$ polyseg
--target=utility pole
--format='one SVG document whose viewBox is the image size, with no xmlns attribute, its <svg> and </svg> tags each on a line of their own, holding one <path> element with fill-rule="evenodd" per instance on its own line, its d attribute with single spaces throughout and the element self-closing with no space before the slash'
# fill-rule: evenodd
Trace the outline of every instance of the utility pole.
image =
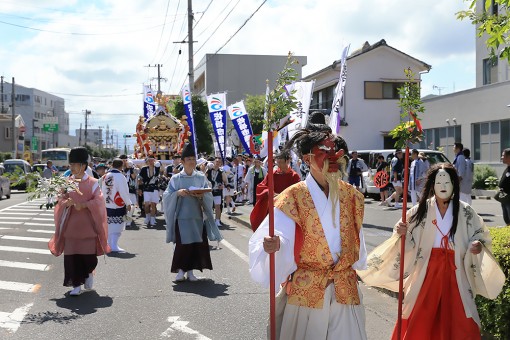
<svg viewBox="0 0 510 340">
<path fill-rule="evenodd" d="M 108 148 L 109 131 L 109 124 L 107 124 L 106 131 L 106 135 L 105 148 Z"/>
<path fill-rule="evenodd" d="M 15 125 L 15 79 L 16 78 L 12 77 L 12 83 L 11 104 L 12 124 L 12 141 L 13 159 L 17 158 L 17 150 L 16 148 L 17 140 Z"/>
<path fill-rule="evenodd" d="M 84 134 L 85 140 L 84 145 L 87 146 L 87 142 L 88 130 L 87 132 L 88 126 L 88 115 L 91 114 L 91 111 L 87 110 L 85 110 L 85 129 Z"/>
<path fill-rule="evenodd" d="M 2 114 L 6 112 L 5 110 L 4 103 L 4 80 L 3 82 L 4 77 L 2 76 L 1 75 L 0 87 L 1 105 L 1 109 L 0 113 L 2 113 Z"/>
<path fill-rule="evenodd" d="M 82 123 L 80 123 L 79 138 L 79 146 L 81 146 L 82 136 Z"/>
<path fill-rule="evenodd" d="M 150 64 L 145 67 L 157 67 L 158 71 L 158 77 L 156 78 L 151 78 L 151 80 L 156 79 L 157 79 L 158 83 L 158 94 L 162 94 L 161 87 L 160 82 L 161 84 L 161 80 L 167 81 L 167 79 L 162 77 L 161 76 L 160 68 L 164 66 L 161 64 L 160 64 L 150 65 Z"/>
<path fill-rule="evenodd" d="M 193 94 L 194 90 L 194 78 L 193 55 L 193 19 L 192 4 L 192 0 L 188 0 L 188 33 L 189 67 L 189 80 L 190 94 Z"/>
</svg>

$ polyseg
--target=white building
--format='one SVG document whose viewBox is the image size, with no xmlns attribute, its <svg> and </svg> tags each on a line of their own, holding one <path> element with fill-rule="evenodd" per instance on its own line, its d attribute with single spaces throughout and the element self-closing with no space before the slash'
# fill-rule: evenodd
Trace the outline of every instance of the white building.
<svg viewBox="0 0 510 340">
<path fill-rule="evenodd" d="M 436 149 L 441 148 L 450 159 L 454 159 L 453 150 L 453 142 L 460 142 L 471 151 L 471 157 L 474 162 L 480 164 L 488 164 L 494 167 L 500 175 L 503 169 L 500 159 L 503 150 L 510 147 L 510 95 L 509 66 L 506 60 L 502 60 L 492 63 L 489 58 L 489 53 L 485 44 L 487 37 L 476 37 L 476 88 L 440 96 L 432 96 L 422 99 L 426 110 L 422 121 L 425 132 L 425 139 L 421 146 Z M 483 11 L 483 1 L 477 1 L 477 12 Z M 493 14 L 498 12 L 497 6 L 493 3 L 490 10 Z"/>
<path fill-rule="evenodd" d="M 61 135 L 69 135 L 69 115 L 65 110 L 65 102 L 63 98 L 51 94 L 34 88 L 29 88 L 15 84 L 14 92 L 15 94 L 15 113 L 21 115 L 25 123 L 25 149 L 30 150 L 36 150 L 33 155 L 34 159 L 40 157 L 40 150 L 59 146 L 59 139 Z M 0 107 L 4 108 L 4 111 L 10 110 L 12 87 L 11 83 L 3 82 L 3 92 L 0 96 Z M 50 132 L 44 131 L 43 125 L 50 123 L 51 118 L 58 122 L 58 132 Z"/>
<path fill-rule="evenodd" d="M 404 70 L 410 67 L 415 75 L 416 81 L 420 81 L 421 73 L 428 72 L 432 66 L 388 45 L 385 40 L 381 40 L 371 46 L 367 41 L 362 48 L 351 53 L 347 59 L 347 79 L 344 97 L 345 114 L 343 118 L 340 134 L 346 139 L 350 150 L 361 149 L 389 149 L 394 148 L 394 140 L 387 134 L 400 122 L 400 114 L 398 89 L 406 81 Z M 339 78 L 340 62 L 336 60 L 332 65 L 305 77 L 304 81 L 316 80 L 312 102 L 310 110 L 321 109 L 330 113 L 333 99 L 333 93 Z"/>
</svg>

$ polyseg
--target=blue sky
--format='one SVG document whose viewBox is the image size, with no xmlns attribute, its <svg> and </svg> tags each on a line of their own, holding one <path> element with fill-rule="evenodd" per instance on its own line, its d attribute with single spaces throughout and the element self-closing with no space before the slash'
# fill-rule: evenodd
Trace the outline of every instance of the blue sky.
<svg viewBox="0 0 510 340">
<path fill-rule="evenodd" d="M 150 64 L 163 63 L 162 76 L 168 79 L 162 83 L 163 92 L 177 93 L 186 79 L 187 69 L 187 47 L 182 45 L 182 54 L 177 53 L 181 46 L 172 41 L 182 41 L 187 35 L 186 0 L 121 1 L 113 0 L 96 1 L 48 0 L 0 0 L 0 28 L 0 73 L 8 79 L 15 77 L 18 84 L 57 94 L 65 99 L 71 122 L 71 132 L 83 122 L 82 109 L 92 110 L 91 121 L 93 127 L 109 125 L 121 133 L 132 133 L 142 107 L 141 84 L 155 83 L 156 68 L 144 67 Z M 389 45 L 433 66 L 431 72 L 422 76 L 422 95 L 454 92 L 475 87 L 475 30 L 469 21 L 460 22 L 454 14 L 468 6 L 464 1 L 392 0 L 368 0 L 360 1 L 338 0 L 281 0 L 267 2 L 246 25 L 220 52 L 238 54 L 285 54 L 289 51 L 308 57 L 308 63 L 303 70 L 303 76 L 313 73 L 339 59 L 343 44 L 351 43 L 351 51 L 357 49 L 366 41 L 372 44 L 384 38 Z M 213 53 L 225 43 L 262 2 L 262 0 L 243 0 L 213 1 L 209 7 L 210 0 L 195 0 L 193 4 L 196 27 L 194 31 L 196 66 L 205 53 Z M 231 9 L 231 14 L 212 36 L 213 31 Z M 37 31 L 12 25 L 31 27 L 43 31 Z"/>
</svg>

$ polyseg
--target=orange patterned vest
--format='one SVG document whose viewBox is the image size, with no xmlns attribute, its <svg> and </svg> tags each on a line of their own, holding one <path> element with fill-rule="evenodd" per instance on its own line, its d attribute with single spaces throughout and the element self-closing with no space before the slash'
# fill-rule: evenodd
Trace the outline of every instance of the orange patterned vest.
<svg viewBox="0 0 510 340">
<path fill-rule="evenodd" d="M 333 280 L 335 289 L 336 301 L 341 304 L 360 304 L 357 286 L 357 278 L 356 273 L 352 266 L 358 259 L 360 245 L 359 232 L 362 225 L 364 210 L 364 196 L 353 187 L 340 179 L 339 186 L 341 250 L 338 262 L 335 265 L 314 203 L 304 180 L 288 188 L 278 196 L 274 205 L 296 222 L 297 233 L 301 231 L 303 238 L 303 244 L 299 253 L 299 258 L 296 262 L 298 268 L 293 274 L 292 280 L 287 288 L 289 304 L 321 309 L 323 306 L 325 290 L 328 280 Z"/>
</svg>

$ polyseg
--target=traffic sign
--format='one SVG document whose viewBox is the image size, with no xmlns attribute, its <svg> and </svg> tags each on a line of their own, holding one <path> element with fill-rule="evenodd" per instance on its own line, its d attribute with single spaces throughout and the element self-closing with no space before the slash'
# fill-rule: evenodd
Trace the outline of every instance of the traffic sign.
<svg viewBox="0 0 510 340">
<path fill-rule="evenodd" d="M 31 148 L 32 152 L 37 152 L 38 150 L 38 138 L 35 136 L 33 136 L 31 142 Z"/>
<path fill-rule="evenodd" d="M 43 121 L 43 131 L 48 132 L 58 132 L 59 128 L 58 119 L 58 117 L 45 117 Z"/>
</svg>

